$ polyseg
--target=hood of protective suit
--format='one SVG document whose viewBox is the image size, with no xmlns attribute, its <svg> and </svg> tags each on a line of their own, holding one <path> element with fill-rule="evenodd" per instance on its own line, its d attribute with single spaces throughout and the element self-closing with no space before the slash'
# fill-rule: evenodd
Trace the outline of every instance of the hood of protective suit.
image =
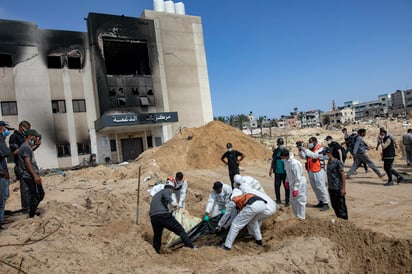
<svg viewBox="0 0 412 274">
<path fill-rule="evenodd" d="M 234 198 L 243 194 L 241 190 L 237 189 L 234 189 L 232 192 L 231 196 L 231 200 Z"/>
<path fill-rule="evenodd" d="M 241 175 L 237 174 L 234 176 L 234 183 L 239 184 L 237 185 L 241 185 L 243 183 L 243 179 Z"/>
</svg>

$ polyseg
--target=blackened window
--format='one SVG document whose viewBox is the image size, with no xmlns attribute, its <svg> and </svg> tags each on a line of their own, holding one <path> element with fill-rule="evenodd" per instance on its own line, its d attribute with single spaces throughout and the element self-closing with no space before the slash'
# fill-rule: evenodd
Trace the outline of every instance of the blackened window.
<svg viewBox="0 0 412 274">
<path fill-rule="evenodd" d="M 1 102 L 1 105 L 2 115 L 6 116 L 9 115 L 17 115 L 18 113 L 17 106 L 17 102 L 13 101 L 9 101 L 11 102 Z"/>
<path fill-rule="evenodd" d="M 87 142 L 86 144 L 78 143 L 77 146 L 78 150 L 78 154 L 80 155 L 85 154 L 90 154 L 90 146 Z"/>
<path fill-rule="evenodd" d="M 75 57 L 71 56 L 69 56 L 67 57 L 68 67 L 70 69 L 81 69 L 81 58 L 76 56 Z"/>
<path fill-rule="evenodd" d="M 84 99 L 80 100 L 73 100 L 73 112 L 86 112 L 86 104 Z"/>
<path fill-rule="evenodd" d="M 64 100 L 53 100 L 52 103 L 52 109 L 53 113 L 66 113 L 66 105 Z"/>
<path fill-rule="evenodd" d="M 12 65 L 12 56 L 9 54 L 1 54 L 0 52 L 0 67 L 12 67 L 13 63 Z"/>
<path fill-rule="evenodd" d="M 110 145 L 112 153 L 113 152 L 117 151 L 116 142 L 116 140 L 110 140 Z"/>
<path fill-rule="evenodd" d="M 105 59 L 106 71 L 108 75 L 149 75 L 151 74 L 149 62 L 149 56 L 148 52 L 147 41 L 135 40 L 125 40 L 109 38 L 103 38 L 103 43 L 104 53 Z"/>
<path fill-rule="evenodd" d="M 154 147 L 153 146 L 153 140 L 152 136 L 147 136 L 147 146 L 150 148 Z"/>
<path fill-rule="evenodd" d="M 57 69 L 59 69 L 63 67 L 62 56 L 57 56 L 51 55 L 47 57 L 48 64 L 48 68 Z"/>
<path fill-rule="evenodd" d="M 70 148 L 70 144 L 58 144 L 57 146 L 56 144 L 57 150 L 57 156 L 60 157 L 66 157 L 71 156 Z"/>
</svg>

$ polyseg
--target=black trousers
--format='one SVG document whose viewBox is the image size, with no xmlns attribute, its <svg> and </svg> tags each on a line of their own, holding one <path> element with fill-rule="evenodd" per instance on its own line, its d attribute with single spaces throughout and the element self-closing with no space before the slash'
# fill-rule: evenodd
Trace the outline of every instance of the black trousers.
<svg viewBox="0 0 412 274">
<path fill-rule="evenodd" d="M 36 211 L 39 204 L 43 199 L 45 195 L 42 185 L 36 184 L 34 180 L 31 178 L 22 178 L 22 179 L 27 186 L 29 191 L 29 216 L 33 218 L 36 212 Z"/>
<path fill-rule="evenodd" d="M 328 189 L 329 194 L 331 203 L 335 213 L 338 218 L 341 218 L 347 220 L 348 218 L 347 206 L 346 205 L 345 196 L 342 196 L 339 190 Z"/>
<path fill-rule="evenodd" d="M 151 222 L 154 234 L 153 239 L 153 246 L 156 252 L 160 253 L 162 233 L 164 228 L 165 228 L 173 232 L 177 235 L 180 236 L 185 246 L 192 248 L 194 247 L 193 243 L 189 238 L 181 224 L 175 219 L 171 213 L 165 213 L 167 214 L 162 214 L 151 216 Z"/>
<path fill-rule="evenodd" d="M 285 183 L 286 181 L 286 173 L 284 174 L 279 173 L 275 173 L 274 185 L 276 198 L 276 203 L 281 203 L 281 200 L 280 189 L 282 182 L 285 190 L 285 203 L 287 204 L 289 203 L 290 191 L 289 187 L 286 187 Z"/>
<path fill-rule="evenodd" d="M 384 159 L 384 169 L 388 177 L 388 181 L 391 182 L 392 180 L 392 174 L 396 176 L 397 177 L 401 176 L 400 175 L 394 168 L 393 170 L 393 165 L 394 159 Z"/>
<path fill-rule="evenodd" d="M 236 170 L 229 170 L 229 177 L 231 182 L 232 188 L 233 190 L 234 188 L 234 177 L 236 174 L 240 174 L 239 169 L 234 169 Z"/>
</svg>

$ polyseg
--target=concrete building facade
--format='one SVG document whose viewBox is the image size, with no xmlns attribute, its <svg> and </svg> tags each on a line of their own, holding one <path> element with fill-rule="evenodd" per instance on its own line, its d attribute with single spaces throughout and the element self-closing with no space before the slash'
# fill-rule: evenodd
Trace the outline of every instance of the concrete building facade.
<svg viewBox="0 0 412 274">
<path fill-rule="evenodd" d="M 201 126 L 213 120 L 211 101 L 201 21 L 201 17 L 150 11 L 144 11 L 140 18 L 91 13 L 87 17 L 87 32 L 77 32 L 39 29 L 34 23 L 6 20 L 0 20 L 0 120 L 6 120 L 16 127 L 21 120 L 28 120 L 43 136 L 43 145 L 35 154 L 42 168 L 68 167 L 77 165 L 90 158 L 90 154 L 95 154 L 99 163 L 107 161 L 119 162 L 134 159 L 143 151 L 168 141 L 180 128 Z"/>
</svg>

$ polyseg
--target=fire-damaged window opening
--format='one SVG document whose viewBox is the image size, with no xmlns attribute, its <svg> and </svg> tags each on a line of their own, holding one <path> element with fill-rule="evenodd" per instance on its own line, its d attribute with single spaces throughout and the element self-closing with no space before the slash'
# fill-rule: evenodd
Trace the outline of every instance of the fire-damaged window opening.
<svg viewBox="0 0 412 274">
<path fill-rule="evenodd" d="M 71 155 L 70 148 L 70 144 L 58 144 L 56 145 L 57 151 L 57 155 L 59 158 L 64 157 L 72 156 Z"/>
<path fill-rule="evenodd" d="M 124 98 L 117 98 L 117 103 L 119 107 L 122 106 L 126 106 L 126 98 L 122 97 Z"/>
<path fill-rule="evenodd" d="M 66 113 L 66 105 L 65 100 L 53 100 L 52 103 L 52 109 L 53 113 Z"/>
<path fill-rule="evenodd" d="M 1 108 L 2 114 L 3 116 L 16 115 L 18 114 L 17 106 L 17 102 L 15 101 L 11 101 L 7 102 L 1 102 Z"/>
<path fill-rule="evenodd" d="M 139 93 L 138 88 L 132 88 L 132 95 L 139 95 Z"/>
<path fill-rule="evenodd" d="M 80 99 L 78 100 L 74 100 L 72 101 L 73 107 L 73 112 L 86 112 L 86 104 L 84 99 Z"/>
<path fill-rule="evenodd" d="M 67 57 L 68 63 L 68 68 L 71 69 L 81 69 L 81 58 L 79 57 L 75 57 L 69 56 Z"/>
<path fill-rule="evenodd" d="M 0 67 L 12 67 L 13 65 L 12 60 L 12 56 L 13 55 L 9 54 L 0 53 Z"/>
<path fill-rule="evenodd" d="M 111 38 L 105 37 L 107 38 L 103 38 L 103 48 L 107 75 L 150 75 L 151 73 L 149 62 L 149 56 L 148 52 L 147 41 L 137 40 L 123 40 Z"/>
<path fill-rule="evenodd" d="M 90 154 L 90 152 L 91 152 L 89 143 L 77 143 L 78 153 L 79 155 Z"/>
<path fill-rule="evenodd" d="M 47 55 L 48 68 L 55 69 L 59 69 L 63 68 L 63 60 L 62 56 L 54 55 L 49 55 L 48 57 Z"/>
</svg>

